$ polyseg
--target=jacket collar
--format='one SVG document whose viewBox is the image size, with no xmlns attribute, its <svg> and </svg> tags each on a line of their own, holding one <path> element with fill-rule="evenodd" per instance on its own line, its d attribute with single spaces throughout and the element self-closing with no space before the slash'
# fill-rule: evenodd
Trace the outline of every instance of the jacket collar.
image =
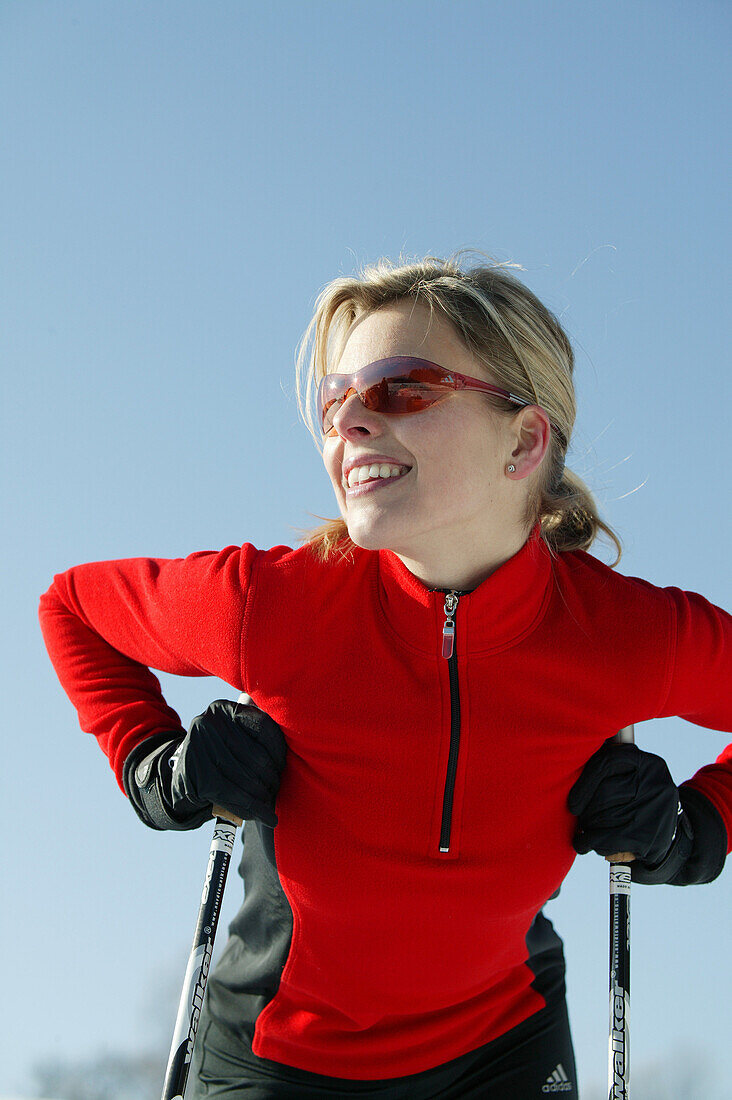
<svg viewBox="0 0 732 1100">
<path fill-rule="evenodd" d="M 471 592 L 460 596 L 454 618 L 457 655 L 491 651 L 515 644 L 538 625 L 546 609 L 551 591 L 552 565 L 549 551 L 540 534 L 541 524 L 538 520 L 523 547 Z M 393 551 L 382 549 L 377 552 L 377 584 L 379 603 L 387 627 L 410 647 L 425 654 L 440 655 L 442 646 L 442 628 L 444 621 L 445 590 L 430 589 L 411 573 Z"/>
</svg>

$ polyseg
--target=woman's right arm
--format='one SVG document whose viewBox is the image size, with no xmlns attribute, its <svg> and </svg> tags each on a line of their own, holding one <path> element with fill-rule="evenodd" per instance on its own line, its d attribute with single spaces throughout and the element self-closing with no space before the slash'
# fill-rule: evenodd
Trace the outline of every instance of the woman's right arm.
<svg viewBox="0 0 732 1100">
<path fill-rule="evenodd" d="M 252 568 L 259 551 L 249 543 L 176 559 L 133 558 L 79 565 L 57 575 L 40 601 L 39 616 L 45 644 L 61 684 L 77 712 L 82 730 L 94 735 L 108 757 L 122 791 L 124 763 L 133 749 L 152 736 L 184 737 L 185 731 L 176 712 L 165 702 L 158 679 L 149 668 L 184 676 L 216 676 L 243 692 L 242 641 Z"/>
</svg>

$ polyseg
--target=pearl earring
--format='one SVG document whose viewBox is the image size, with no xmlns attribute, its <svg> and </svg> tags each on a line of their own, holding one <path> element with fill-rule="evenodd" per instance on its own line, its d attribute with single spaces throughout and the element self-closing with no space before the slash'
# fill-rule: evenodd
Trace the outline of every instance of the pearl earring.
<svg viewBox="0 0 732 1100">
<path fill-rule="evenodd" d="M 510 472 L 515 472 L 516 467 L 514 465 L 510 464 L 509 466 L 508 464 L 507 471 Z"/>
</svg>

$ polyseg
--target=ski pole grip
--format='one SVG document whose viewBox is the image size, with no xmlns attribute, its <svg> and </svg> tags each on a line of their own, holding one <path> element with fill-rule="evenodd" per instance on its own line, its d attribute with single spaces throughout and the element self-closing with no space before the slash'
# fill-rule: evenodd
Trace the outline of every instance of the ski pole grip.
<svg viewBox="0 0 732 1100">
<path fill-rule="evenodd" d="M 619 744 L 635 744 L 634 725 L 629 725 L 620 730 L 616 735 L 614 739 Z M 622 852 L 605 857 L 609 863 L 630 863 L 635 857 L 632 853 Z"/>
<path fill-rule="evenodd" d="M 243 820 L 231 812 L 217 805 L 212 805 L 213 817 L 223 819 L 238 827 L 242 826 Z M 247 693 L 241 693 L 237 701 L 238 703 L 247 705 L 256 706 L 253 699 Z"/>
<path fill-rule="evenodd" d="M 220 818 L 232 823 L 235 827 L 239 827 L 243 824 L 243 819 L 239 818 L 231 812 L 215 804 L 212 808 L 213 812 L 212 816 L 216 818 Z"/>
</svg>

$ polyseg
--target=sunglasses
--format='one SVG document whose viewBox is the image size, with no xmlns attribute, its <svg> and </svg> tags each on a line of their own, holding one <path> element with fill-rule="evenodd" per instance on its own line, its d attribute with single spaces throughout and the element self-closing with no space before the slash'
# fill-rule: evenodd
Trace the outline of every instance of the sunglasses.
<svg viewBox="0 0 732 1100">
<path fill-rule="evenodd" d="M 408 415 L 422 412 L 459 390 L 472 390 L 494 394 L 522 407 L 532 404 L 492 384 L 448 370 L 434 363 L 418 358 L 406 356 L 396 356 L 375 361 L 350 374 L 328 373 L 320 382 L 317 393 L 317 414 L 324 436 L 334 431 L 333 422 L 335 414 L 351 393 L 356 393 L 366 408 L 390 415 Z"/>
</svg>

